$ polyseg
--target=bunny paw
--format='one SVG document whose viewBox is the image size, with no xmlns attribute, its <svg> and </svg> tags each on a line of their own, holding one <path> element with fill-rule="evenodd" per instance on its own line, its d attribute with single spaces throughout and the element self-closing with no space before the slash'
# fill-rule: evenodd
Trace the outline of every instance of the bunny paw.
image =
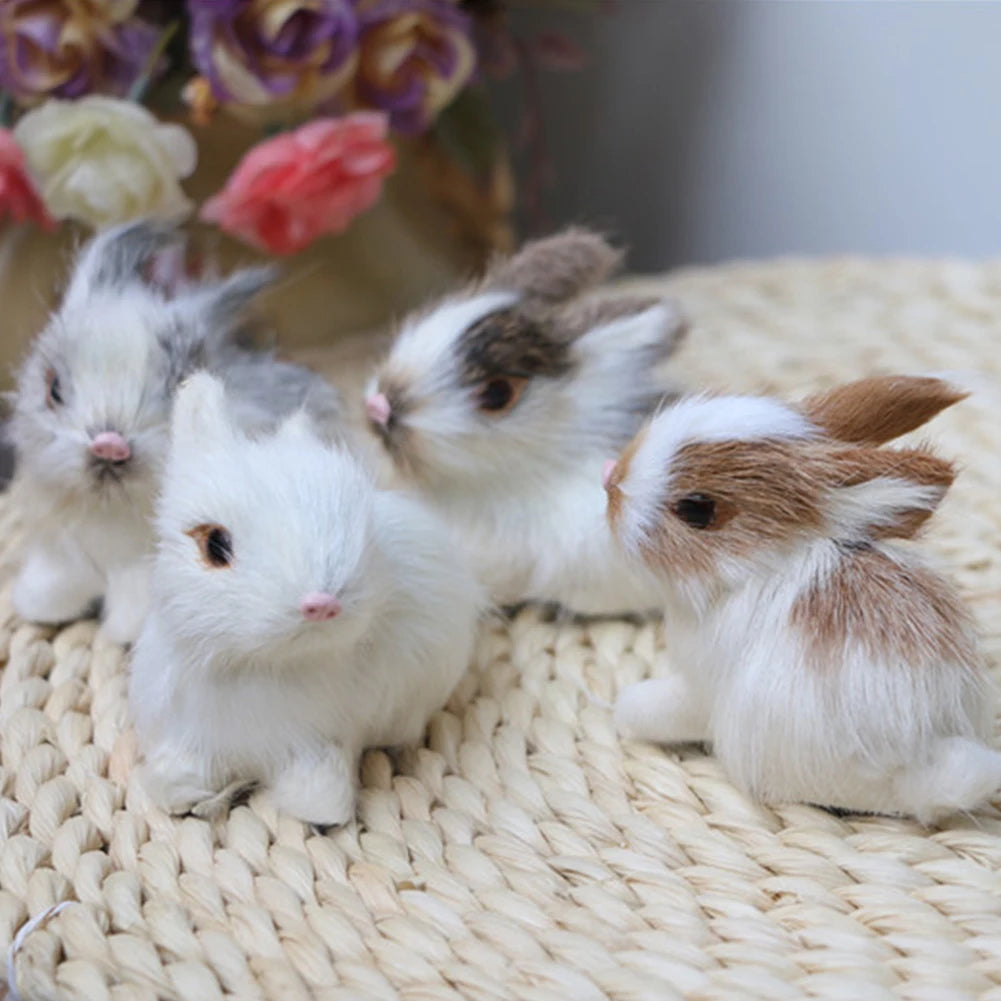
<svg viewBox="0 0 1001 1001">
<path fill-rule="evenodd" d="M 617 731 L 626 739 L 666 743 L 702 742 L 708 739 L 708 719 L 705 711 L 684 678 L 678 675 L 668 678 L 651 679 L 627 686 L 620 694 L 615 704 L 614 719 Z"/>
<path fill-rule="evenodd" d="M 318 828 L 323 829 L 347 823 L 354 815 L 355 799 L 354 768 L 341 749 L 333 746 L 319 757 L 299 758 L 283 771 L 276 780 L 273 791 L 279 809 Z"/>
<path fill-rule="evenodd" d="M 193 804 L 188 812 L 201 819 L 216 820 L 228 811 L 235 801 L 243 797 L 254 788 L 256 782 L 249 780 L 236 780 L 209 797 Z"/>
<path fill-rule="evenodd" d="M 146 792 L 155 803 L 172 815 L 181 815 L 194 812 L 203 804 L 214 804 L 232 787 L 219 791 L 212 789 L 209 777 L 191 760 L 186 760 L 186 756 L 163 751 L 148 756 L 146 764 L 141 767 L 140 776 L 141 783 Z"/>
<path fill-rule="evenodd" d="M 14 607 L 20 616 L 30 621 L 45 623 L 58 623 L 70 621 L 84 615 L 99 595 L 101 588 L 99 580 L 85 565 L 59 559 L 45 551 L 37 550 L 29 556 L 14 582 L 12 597 Z"/>
<path fill-rule="evenodd" d="M 102 627 L 103 634 L 113 642 L 123 645 L 131 644 L 138 638 L 149 607 L 149 571 L 142 565 L 116 571 L 109 576 Z"/>
</svg>

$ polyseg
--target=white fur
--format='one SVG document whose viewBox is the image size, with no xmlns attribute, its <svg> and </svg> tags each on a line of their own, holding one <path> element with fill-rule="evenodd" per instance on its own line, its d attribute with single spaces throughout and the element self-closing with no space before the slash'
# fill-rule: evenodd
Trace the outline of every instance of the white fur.
<svg viewBox="0 0 1001 1001">
<path fill-rule="evenodd" d="M 913 510 L 934 511 L 943 498 L 945 487 L 926 484 L 917 484 L 895 476 L 880 476 L 866 482 L 840 488 L 831 494 L 828 515 L 828 533 L 835 538 L 854 538 L 867 529 L 880 528 L 892 525 L 902 511 Z"/>
<path fill-rule="evenodd" d="M 303 421 L 293 419 L 271 436 L 248 439 L 232 424 L 219 382 L 204 374 L 192 377 L 178 395 L 172 444 L 157 521 L 159 544 L 153 578 L 154 606 L 134 652 L 129 702 L 146 760 L 145 779 L 154 798 L 168 810 L 213 809 L 233 786 L 250 782 L 269 786 L 282 810 L 321 825 L 346 822 L 353 812 L 356 765 L 363 747 L 409 743 L 420 736 L 431 712 L 442 705 L 469 662 L 482 596 L 477 584 L 436 520 L 415 502 L 394 493 L 375 490 L 357 462 L 344 451 L 321 443 Z M 208 568 L 188 532 L 200 524 L 223 524 L 232 536 L 234 557 L 230 567 Z M 307 622 L 298 607 L 303 595 L 318 591 L 336 594 L 344 608 L 331 622 Z"/>
<path fill-rule="evenodd" d="M 797 600 L 824 584 L 842 560 L 853 558 L 851 549 L 834 539 L 861 540 L 899 567 L 902 589 L 920 566 L 903 550 L 874 541 L 866 535 L 902 508 L 933 507 L 940 495 L 901 479 L 881 477 L 863 485 L 831 491 L 830 537 L 799 538 L 745 557 L 727 556 L 723 541 L 715 574 L 665 573 L 660 586 L 666 601 L 665 623 L 675 674 L 627 687 L 616 702 L 616 724 L 625 737 L 668 743 L 708 740 L 734 783 L 756 798 L 770 803 L 798 801 L 865 811 L 912 815 L 925 822 L 980 805 L 1001 788 L 1001 755 L 991 747 L 993 703 L 986 677 L 975 664 L 941 662 L 928 653 L 911 664 L 888 652 L 880 655 L 849 634 L 836 664 L 812 663 L 810 639 L 792 620 Z M 651 425 L 622 482 L 622 519 L 629 525 L 619 539 L 635 559 L 642 536 L 634 527 L 654 521 L 649 505 L 666 497 L 671 468 L 661 463 L 690 434 L 684 405 L 666 411 Z M 707 401 L 720 404 L 720 428 L 725 427 L 727 401 Z"/>
<path fill-rule="evenodd" d="M 478 318 L 516 301 L 512 292 L 483 293 L 465 301 L 450 300 L 415 323 L 407 325 L 369 391 L 375 391 L 386 377 L 405 384 L 414 408 L 402 418 L 420 451 L 419 469 L 399 468 L 395 482 L 412 488 L 441 515 L 496 603 L 506 606 L 528 600 L 556 602 L 579 614 L 612 614 L 650 610 L 653 606 L 650 575 L 625 561 L 612 541 L 605 519 L 601 472 L 604 461 L 622 447 L 645 417 L 644 401 L 671 390 L 651 361 L 665 354 L 663 343 L 681 322 L 673 303 L 663 302 L 598 325 L 572 342 L 573 371 L 561 378 L 533 378 L 514 410 L 500 417 L 477 413 L 469 388 L 457 384 L 456 339 Z"/>
<path fill-rule="evenodd" d="M 605 494 L 601 484 L 601 460 L 596 456 L 571 469 L 559 468 L 549 478 L 526 482 L 520 495 L 514 490 L 495 500 L 476 493 L 467 495 L 459 491 L 434 497 L 434 504 L 495 603 L 506 607 L 530 599 L 555 602 L 581 615 L 609 615 L 651 611 L 657 608 L 659 589 L 656 579 L 644 568 L 625 558 L 612 537 L 605 514 Z"/>
<path fill-rule="evenodd" d="M 253 429 L 269 426 L 308 396 L 311 411 L 328 425 L 336 420 L 337 394 L 310 372 L 228 344 L 230 328 L 242 319 L 241 306 L 258 286 L 251 272 L 239 272 L 228 281 L 209 286 L 186 285 L 172 298 L 115 262 L 122 244 L 141 244 L 152 252 L 159 238 L 135 223 L 100 234 L 82 252 L 60 307 L 36 341 L 20 373 L 11 434 L 18 454 L 12 497 L 24 521 L 25 554 L 13 588 L 14 607 L 24 618 L 50 624 L 83 616 L 99 598 L 104 598 L 104 631 L 114 642 L 129 643 L 137 637 L 146 610 L 149 560 L 153 549 L 152 509 L 167 447 L 170 410 L 176 381 L 191 368 L 204 366 L 223 372 L 236 393 L 241 421 Z M 118 431 L 128 440 L 133 454 L 127 466 L 99 478 L 88 448 L 92 437 L 105 428 Z M 57 373 L 64 403 L 47 405 L 47 373 Z"/>
<path fill-rule="evenodd" d="M 676 675 L 627 687 L 616 702 L 616 723 L 623 736 L 666 743 L 708 741 L 734 783 L 764 802 L 805 802 L 873 812 L 912 815 L 927 823 L 957 810 L 975 808 L 1001 788 L 1001 754 L 989 748 L 993 719 L 984 679 L 954 663 L 907 664 L 892 658 L 874 659 L 858 643 L 848 640 L 843 658 L 835 671 L 807 663 L 802 638 L 788 626 L 791 610 L 804 591 L 843 557 L 832 542 L 823 540 L 803 549 L 787 562 L 780 576 L 752 577 L 698 614 L 684 596 L 671 594 L 664 619 Z M 887 547 L 881 548 L 906 567 L 908 557 Z"/>
</svg>

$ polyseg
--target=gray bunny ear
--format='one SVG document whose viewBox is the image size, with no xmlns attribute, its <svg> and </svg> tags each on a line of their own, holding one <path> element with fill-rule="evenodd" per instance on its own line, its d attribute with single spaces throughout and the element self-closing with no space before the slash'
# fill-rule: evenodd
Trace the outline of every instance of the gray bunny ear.
<svg viewBox="0 0 1001 1001">
<path fill-rule="evenodd" d="M 237 342 L 240 336 L 252 328 L 252 309 L 255 299 L 277 278 L 277 269 L 267 266 L 259 266 L 236 271 L 224 280 L 210 284 L 198 286 L 177 298 L 175 305 L 187 328 L 195 332 L 200 341 L 218 344 L 226 341 Z"/>
<path fill-rule="evenodd" d="M 561 304 L 605 280 L 620 267 L 623 254 L 598 234 L 582 228 L 571 228 L 553 236 L 530 242 L 512 257 L 494 263 L 485 274 L 485 284 L 490 287 L 509 289 L 521 293 L 524 300 L 545 306 Z"/>
<path fill-rule="evenodd" d="M 95 289 L 124 289 L 134 284 L 143 284 L 157 288 L 166 270 L 157 267 L 157 258 L 169 254 L 183 261 L 184 235 L 175 227 L 148 220 L 141 220 L 111 228 L 96 235 L 82 249 L 77 258 L 67 292 L 67 299 L 84 295 Z"/>
<path fill-rule="evenodd" d="M 233 330 L 244 324 L 256 298 L 277 280 L 277 269 L 269 266 L 257 266 L 237 271 L 224 280 L 200 289 L 194 297 L 203 311 L 206 325 L 213 329 Z"/>
</svg>

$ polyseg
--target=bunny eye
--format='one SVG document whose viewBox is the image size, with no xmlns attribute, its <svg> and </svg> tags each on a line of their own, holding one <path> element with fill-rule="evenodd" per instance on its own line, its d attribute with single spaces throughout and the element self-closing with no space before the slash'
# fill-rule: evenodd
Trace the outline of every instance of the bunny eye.
<svg viewBox="0 0 1001 1001">
<path fill-rule="evenodd" d="M 53 368 L 49 368 L 46 373 L 47 401 L 47 405 L 51 408 L 64 404 L 59 377 Z"/>
<path fill-rule="evenodd" d="M 697 529 L 706 529 L 712 526 L 716 519 L 716 502 L 709 496 L 699 493 L 693 493 L 679 500 L 674 506 L 673 511 L 677 517 L 691 527 Z"/>
<path fill-rule="evenodd" d="M 187 532 L 197 543 L 204 562 L 211 568 L 220 568 L 227 567 L 231 564 L 233 557 L 233 550 L 232 539 L 229 532 L 223 526 L 216 524 L 202 524 Z"/>
<path fill-rule="evenodd" d="M 475 396 L 477 407 L 480 411 L 495 414 L 499 414 L 509 411 L 518 401 L 527 382 L 525 378 L 505 377 L 497 377 L 485 381 L 478 387 Z"/>
</svg>

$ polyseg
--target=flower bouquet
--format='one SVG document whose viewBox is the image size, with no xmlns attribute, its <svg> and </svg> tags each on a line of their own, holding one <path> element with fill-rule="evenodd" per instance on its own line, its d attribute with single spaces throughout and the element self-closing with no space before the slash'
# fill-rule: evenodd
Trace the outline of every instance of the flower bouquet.
<svg viewBox="0 0 1001 1001">
<path fill-rule="evenodd" d="M 425 178 L 425 188 L 450 211 L 450 222 L 472 252 L 480 255 L 511 242 L 512 186 L 502 137 L 490 115 L 483 91 L 484 80 L 524 64 L 573 65 L 578 56 L 571 42 L 548 35 L 526 40 L 514 34 L 504 0 L 2 0 L 0 6 L 0 214 L 50 230 L 66 220 L 98 228 L 141 216 L 196 219 L 272 256 L 301 251 L 323 236 L 340 233 L 381 199 L 385 180 L 402 162 Z M 197 203 L 185 188 L 199 165 L 200 150 L 217 131 L 227 134 L 227 149 L 243 152 L 222 183 Z M 244 130 L 231 143 L 235 122 Z"/>
</svg>

